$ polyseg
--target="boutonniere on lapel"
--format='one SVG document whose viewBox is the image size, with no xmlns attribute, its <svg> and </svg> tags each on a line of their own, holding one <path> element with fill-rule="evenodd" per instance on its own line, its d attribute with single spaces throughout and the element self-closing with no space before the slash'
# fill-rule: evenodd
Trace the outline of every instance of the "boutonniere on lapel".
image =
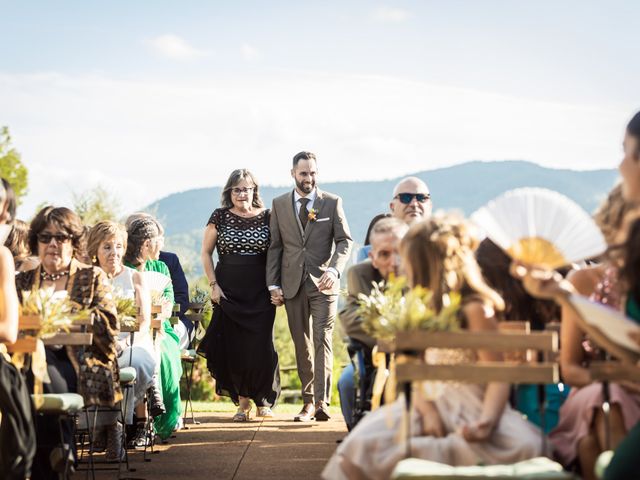
<svg viewBox="0 0 640 480">
<path fill-rule="evenodd" d="M 316 222 L 317 220 L 317 218 L 318 210 L 313 208 L 309 211 L 308 216 L 308 221 L 312 222 Z"/>
</svg>

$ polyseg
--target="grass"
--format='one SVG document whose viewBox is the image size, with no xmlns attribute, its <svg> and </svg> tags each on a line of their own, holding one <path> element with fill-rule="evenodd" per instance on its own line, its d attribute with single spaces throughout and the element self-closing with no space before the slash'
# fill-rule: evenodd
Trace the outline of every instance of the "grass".
<svg viewBox="0 0 640 480">
<path fill-rule="evenodd" d="M 231 401 L 194 401 L 193 404 L 194 408 L 194 412 L 225 413 L 233 414 L 237 408 Z M 300 411 L 302 404 L 280 403 L 274 408 L 274 413 L 281 413 L 295 415 Z M 330 406 L 329 411 L 331 415 L 339 417 L 341 416 L 341 411 L 339 406 Z"/>
</svg>

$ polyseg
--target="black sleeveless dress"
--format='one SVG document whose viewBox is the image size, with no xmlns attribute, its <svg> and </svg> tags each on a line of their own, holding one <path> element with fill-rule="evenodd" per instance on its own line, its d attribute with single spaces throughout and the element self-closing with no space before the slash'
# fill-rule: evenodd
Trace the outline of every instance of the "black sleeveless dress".
<svg viewBox="0 0 640 480">
<path fill-rule="evenodd" d="M 235 215 L 227 209 L 216 209 L 211 216 L 207 224 L 214 224 L 218 233 L 216 247 L 219 258 L 216 268 L 216 279 L 226 298 L 221 298 L 221 305 L 215 305 L 212 320 L 197 352 L 206 358 L 209 371 L 216 380 L 216 394 L 223 396 L 229 396 L 237 405 L 239 396 L 251 398 L 258 406 L 274 406 L 280 393 L 278 357 L 273 344 L 273 329 L 275 317 L 275 308 L 270 301 L 270 295 L 266 282 L 266 256 L 270 241 L 269 214 L 268 209 L 253 218 L 246 218 Z"/>
</svg>

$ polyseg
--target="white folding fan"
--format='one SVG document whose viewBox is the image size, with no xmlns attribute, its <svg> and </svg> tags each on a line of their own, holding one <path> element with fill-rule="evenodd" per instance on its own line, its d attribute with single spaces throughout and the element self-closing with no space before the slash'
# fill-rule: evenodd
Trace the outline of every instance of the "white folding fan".
<svg viewBox="0 0 640 480">
<path fill-rule="evenodd" d="M 142 272 L 144 276 L 145 283 L 150 292 L 158 292 L 161 294 L 171 281 L 170 277 L 166 275 L 159 272 L 151 271 Z"/>
<path fill-rule="evenodd" d="M 640 354 L 640 346 L 630 338 L 629 333 L 640 334 L 640 325 L 627 317 L 622 313 L 612 308 L 590 300 L 584 296 L 573 294 L 569 299 L 572 304 L 580 313 L 585 322 L 589 325 L 596 328 L 608 339 L 613 343 Z"/>
<path fill-rule="evenodd" d="M 554 269 L 602 254 L 607 249 L 604 237 L 595 223 L 587 213 L 573 201 L 557 192 L 540 188 L 521 188 L 507 192 L 476 211 L 471 217 L 472 221 L 486 232 L 487 236 L 513 258 L 527 264 Z"/>
</svg>

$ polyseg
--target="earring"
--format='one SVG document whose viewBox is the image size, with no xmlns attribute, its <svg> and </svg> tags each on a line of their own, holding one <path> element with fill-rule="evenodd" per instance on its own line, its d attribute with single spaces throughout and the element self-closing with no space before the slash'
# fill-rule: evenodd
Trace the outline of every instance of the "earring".
<svg viewBox="0 0 640 480">
<path fill-rule="evenodd" d="M 97 256 L 94 255 L 92 258 L 92 263 L 96 264 L 97 262 Z"/>
</svg>

